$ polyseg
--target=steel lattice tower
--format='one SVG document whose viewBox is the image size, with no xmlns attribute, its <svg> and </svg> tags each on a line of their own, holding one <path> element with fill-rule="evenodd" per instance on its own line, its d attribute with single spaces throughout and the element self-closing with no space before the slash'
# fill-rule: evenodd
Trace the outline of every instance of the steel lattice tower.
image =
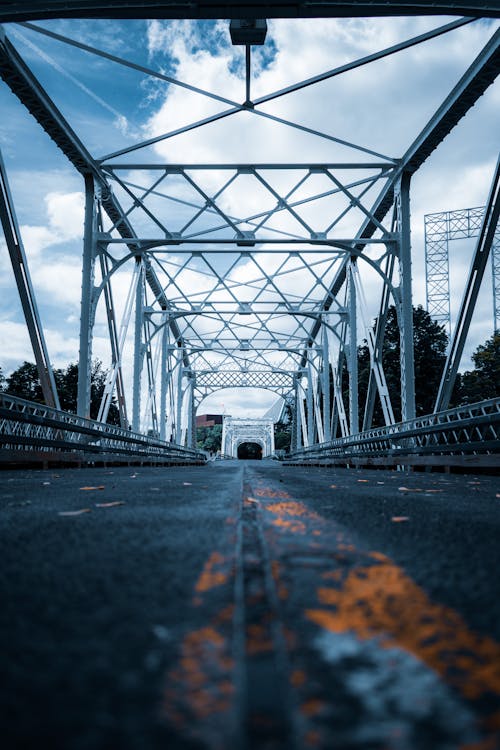
<svg viewBox="0 0 500 750">
<path fill-rule="evenodd" d="M 485 207 L 478 207 L 428 214 L 424 216 L 425 234 L 426 298 L 427 310 L 434 319 L 446 327 L 449 336 L 451 332 L 449 260 L 449 242 L 453 240 L 475 238 L 480 233 Z M 491 249 L 491 254 L 494 331 L 500 328 L 500 231 L 497 227 Z"/>
</svg>

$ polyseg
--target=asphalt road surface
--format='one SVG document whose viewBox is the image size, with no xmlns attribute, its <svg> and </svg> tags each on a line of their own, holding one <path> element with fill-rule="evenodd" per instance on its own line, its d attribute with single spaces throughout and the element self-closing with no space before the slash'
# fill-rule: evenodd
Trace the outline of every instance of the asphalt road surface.
<svg viewBox="0 0 500 750">
<path fill-rule="evenodd" d="M 0 740 L 3 750 L 160 750 L 493 750 L 500 747 L 500 481 L 494 477 L 376 471 L 284 467 L 274 461 L 220 461 L 204 467 L 133 468 L 1 472 L 0 481 L 1 608 Z"/>
</svg>

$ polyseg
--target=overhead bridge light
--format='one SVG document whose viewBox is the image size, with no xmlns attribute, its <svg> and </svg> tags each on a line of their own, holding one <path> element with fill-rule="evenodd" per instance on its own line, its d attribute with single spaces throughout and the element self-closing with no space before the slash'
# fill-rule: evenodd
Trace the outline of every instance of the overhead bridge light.
<svg viewBox="0 0 500 750">
<path fill-rule="evenodd" d="M 230 21 L 230 32 L 231 40 L 233 45 L 263 45 L 267 34 L 267 23 L 265 19 L 234 19 Z"/>
</svg>

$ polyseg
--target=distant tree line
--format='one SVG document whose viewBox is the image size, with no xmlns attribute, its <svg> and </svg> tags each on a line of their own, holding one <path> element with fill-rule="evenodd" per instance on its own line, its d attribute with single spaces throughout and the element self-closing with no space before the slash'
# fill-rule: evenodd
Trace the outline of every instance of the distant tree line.
<svg viewBox="0 0 500 750">
<path fill-rule="evenodd" d="M 5 378 L 0 367 L 0 388 L 11 395 L 39 403 L 45 403 L 36 365 L 26 361 L 9 376 Z M 73 413 L 77 413 L 77 399 L 78 367 L 77 363 L 70 363 L 65 369 L 54 369 L 54 377 L 59 397 L 61 409 Z M 100 361 L 96 359 L 92 363 L 91 372 L 90 417 L 96 420 L 104 391 L 107 374 Z M 107 422 L 114 425 L 120 425 L 118 407 L 113 402 L 110 407 Z"/>
</svg>

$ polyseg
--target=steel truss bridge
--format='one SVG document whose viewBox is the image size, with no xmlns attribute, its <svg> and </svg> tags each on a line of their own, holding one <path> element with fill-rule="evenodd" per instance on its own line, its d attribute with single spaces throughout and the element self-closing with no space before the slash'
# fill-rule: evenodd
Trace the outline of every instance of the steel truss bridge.
<svg viewBox="0 0 500 750">
<path fill-rule="evenodd" d="M 500 68 L 500 31 L 496 30 L 423 127 L 399 154 L 382 154 L 372 143 L 355 143 L 335 133 L 283 115 L 273 103 L 427 43 L 481 19 L 500 17 L 499 1 L 341 2 L 214 2 L 207 0 L 192 3 L 114 0 L 46 0 L 42 2 L 1 2 L 0 77 L 82 176 L 85 198 L 77 418 L 61 415 L 47 344 L 29 272 L 29 247 L 24 248 L 4 161 L 0 159 L 1 184 L 0 215 L 47 406 L 41 411 L 2 397 L 2 441 L 12 451 L 16 434 L 22 444 L 60 441 L 62 449 L 83 441 L 90 452 L 97 443 L 118 454 L 129 440 L 135 452 L 185 449 L 188 461 L 193 459 L 195 409 L 207 395 L 222 388 L 256 386 L 272 390 L 291 406 L 293 417 L 293 449 L 298 456 L 337 455 L 339 451 L 367 451 L 371 456 L 418 442 L 420 454 L 443 454 L 437 432 L 448 435 L 438 417 L 416 420 L 412 311 L 410 201 L 412 177 L 494 81 Z M 210 90 L 73 38 L 32 21 L 59 18 L 130 18 L 243 19 L 238 29 L 254 28 L 257 19 L 405 15 L 450 15 L 456 18 L 398 43 L 264 95 L 252 93 L 252 41 L 247 38 L 241 96 Z M 97 153 L 63 109 L 39 76 L 18 40 L 22 38 L 33 51 L 45 42 L 122 73 L 127 72 L 210 103 L 209 113 L 146 138 L 133 136 L 109 153 Z M 172 160 L 179 138 L 196 131 L 201 142 L 212 125 L 241 116 L 326 145 L 331 158 L 319 160 L 209 162 Z M 500 208 L 498 161 L 480 220 L 472 266 L 436 402 L 435 413 L 452 414 L 446 411 L 497 226 Z M 388 305 L 396 306 L 400 330 L 402 426 L 396 426 L 381 356 Z M 498 452 L 498 439 L 479 425 L 498 423 L 498 407 L 491 404 L 474 412 L 452 411 L 453 430 L 463 418 L 458 450 L 492 455 Z M 88 422 L 94 332 L 100 315 L 106 320 L 110 365 L 97 423 Z M 370 378 L 364 418 L 359 414 L 357 342 L 366 336 L 370 353 Z M 367 294 L 367 276 L 378 280 L 377 328 L 372 330 Z M 371 420 L 377 399 L 381 402 L 386 428 L 371 432 Z M 121 431 L 105 425 L 113 398 L 119 407 Z M 348 372 L 349 404 L 343 405 L 343 364 Z M 48 428 L 43 437 L 32 429 L 33 422 Z M 57 71 L 62 66 L 42 51 Z M 155 437 L 144 443 L 141 432 Z"/>
</svg>

